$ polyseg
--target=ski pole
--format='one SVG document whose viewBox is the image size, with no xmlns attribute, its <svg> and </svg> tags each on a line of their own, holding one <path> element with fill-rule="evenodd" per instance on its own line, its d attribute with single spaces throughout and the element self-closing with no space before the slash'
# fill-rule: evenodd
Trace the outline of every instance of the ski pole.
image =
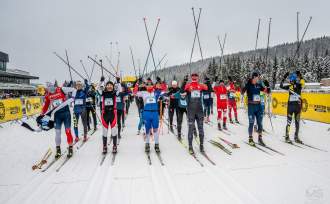
<svg viewBox="0 0 330 204">
<path fill-rule="evenodd" d="M 72 82 L 73 80 L 72 79 L 72 75 L 70 67 L 68 55 L 67 50 L 65 50 L 67 62 L 69 70 L 70 78 Z"/>
<path fill-rule="evenodd" d="M 79 76 L 84 80 L 85 78 L 75 69 L 66 61 L 60 56 L 55 52 L 53 52 L 56 56 L 68 66 L 71 68 L 69 69 L 71 69 Z"/>
<path fill-rule="evenodd" d="M 95 64 L 99 66 L 100 68 L 101 66 L 102 71 L 104 69 L 106 71 L 112 76 L 116 78 L 116 76 L 102 65 L 102 64 L 98 62 L 94 59 L 92 57 L 88 56 L 88 59 L 93 60 L 91 61 L 95 62 Z M 102 75 L 103 77 L 103 74 Z"/>
<path fill-rule="evenodd" d="M 195 43 L 197 34 L 196 32 L 196 28 L 198 29 L 200 18 L 201 13 L 201 9 L 200 9 L 197 22 L 197 27 L 195 22 L 194 25 L 195 23 L 195 33 L 194 37 L 193 44 L 191 51 L 189 63 L 189 69 L 191 75 L 191 62 L 193 54 Z M 194 13 L 194 7 L 192 7 L 193 15 Z"/>
<path fill-rule="evenodd" d="M 80 62 L 87 77 L 88 80 L 90 78 L 87 72 L 82 60 L 80 60 Z"/>
<path fill-rule="evenodd" d="M 151 46 L 149 46 L 149 49 L 145 64 L 143 70 L 142 74 L 142 78 L 143 78 L 146 71 L 146 66 L 147 68 L 148 61 L 152 48 L 152 47 L 154 43 L 155 37 L 158 30 L 158 27 L 160 22 L 160 18 L 158 18 L 158 19 L 155 31 L 154 32 L 153 37 L 151 42 Z M 144 17 L 143 19 L 145 23 L 146 19 L 146 18 Z"/>
<path fill-rule="evenodd" d="M 193 12 L 194 22 L 195 26 L 197 39 L 199 45 L 200 53 L 202 61 L 203 61 L 203 57 L 201 45 L 198 31 L 199 22 L 198 21 L 198 26 L 197 26 L 195 14 L 194 9 Z M 203 8 L 199 8 L 200 13 L 199 11 L 200 14 L 202 9 Z M 200 18 L 200 15 L 199 16 Z"/>
<path fill-rule="evenodd" d="M 137 79 L 136 67 L 135 66 L 135 62 L 132 49 L 131 46 L 129 48 L 130 50 L 132 61 L 133 66 L 134 70 L 135 76 Z"/>
<path fill-rule="evenodd" d="M 91 81 L 94 70 L 95 66 L 95 62 L 93 62 L 92 70 L 90 76 L 89 81 Z M 95 58 L 97 58 L 97 55 L 95 55 Z"/>
</svg>

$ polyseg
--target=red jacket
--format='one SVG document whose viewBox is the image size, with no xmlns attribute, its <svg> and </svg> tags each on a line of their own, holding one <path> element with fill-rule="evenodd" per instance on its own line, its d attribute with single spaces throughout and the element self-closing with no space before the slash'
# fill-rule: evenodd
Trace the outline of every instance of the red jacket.
<svg viewBox="0 0 330 204">
<path fill-rule="evenodd" d="M 45 97 L 45 101 L 44 105 L 42 109 L 42 114 L 45 114 L 50 106 L 50 104 L 52 109 L 57 107 L 58 106 L 66 100 L 66 96 L 65 95 L 60 87 L 57 87 L 54 93 L 50 93 L 48 92 Z"/>
<path fill-rule="evenodd" d="M 223 85 L 218 85 L 213 88 L 215 94 L 217 98 L 217 107 L 220 108 L 226 108 L 227 106 L 227 90 L 225 86 Z"/>
</svg>

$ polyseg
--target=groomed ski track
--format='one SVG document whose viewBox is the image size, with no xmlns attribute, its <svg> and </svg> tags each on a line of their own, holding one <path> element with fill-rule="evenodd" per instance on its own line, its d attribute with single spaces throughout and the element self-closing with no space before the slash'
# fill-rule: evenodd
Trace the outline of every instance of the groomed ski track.
<svg viewBox="0 0 330 204">
<path fill-rule="evenodd" d="M 267 150 L 271 155 L 266 154 L 254 148 L 245 145 L 243 141 L 247 141 L 247 117 L 244 110 L 240 110 L 239 117 L 242 125 L 228 123 L 229 135 L 223 133 L 217 130 L 215 125 L 204 125 L 206 136 L 205 141 L 206 153 L 216 163 L 215 167 L 196 150 L 196 155 L 205 166 L 201 167 L 187 151 L 168 130 L 165 122 L 160 137 L 161 154 L 165 164 L 161 165 L 151 144 L 151 154 L 152 165 L 148 164 L 144 149 L 143 135 L 136 135 L 138 116 L 135 105 L 133 102 L 123 133 L 114 165 L 111 165 L 112 153 L 108 154 L 102 166 L 100 166 L 102 146 L 101 142 L 101 128 L 91 136 L 87 143 L 80 149 L 74 148 L 74 155 L 63 167 L 58 173 L 54 170 L 65 160 L 65 155 L 44 173 L 39 170 L 32 171 L 31 167 L 44 153 L 49 148 L 54 146 L 54 131 L 38 133 L 28 132 L 17 124 L 6 123 L 0 130 L 0 203 L 102 203 L 130 204 L 134 203 L 153 204 L 186 204 L 201 203 L 206 204 L 229 203 L 308 203 L 316 199 L 324 203 L 330 203 L 330 161 L 329 156 L 330 134 L 327 130 L 329 125 L 309 121 L 305 124 L 301 123 L 301 139 L 309 144 L 329 151 L 323 152 L 311 149 L 307 147 L 298 148 L 282 142 L 286 122 L 286 118 L 277 116 L 273 121 L 275 133 L 272 132 L 268 117 L 264 117 L 264 125 L 269 134 L 264 134 L 264 140 L 267 145 L 285 154 L 283 156 Z M 240 149 L 231 149 L 232 155 L 228 155 L 206 141 L 212 139 L 217 140 L 230 149 L 216 137 L 221 136 L 239 145 Z M 66 140 L 63 131 L 62 136 L 62 152 L 66 147 Z M 184 118 L 183 134 L 187 136 L 187 126 Z M 212 114 L 212 121 L 216 123 L 216 116 Z M 54 157 L 54 151 L 49 160 Z"/>
</svg>

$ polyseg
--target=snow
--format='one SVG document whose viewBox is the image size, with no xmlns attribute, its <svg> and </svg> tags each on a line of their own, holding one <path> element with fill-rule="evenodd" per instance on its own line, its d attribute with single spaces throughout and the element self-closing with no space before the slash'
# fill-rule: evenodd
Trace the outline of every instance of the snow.
<svg viewBox="0 0 330 204">
<path fill-rule="evenodd" d="M 247 116 L 245 110 L 239 110 L 239 118 L 243 125 L 236 125 L 228 124 L 230 135 L 226 135 L 218 131 L 215 125 L 205 125 L 206 141 L 210 139 L 217 140 L 217 136 L 221 136 L 239 145 L 240 149 L 229 149 L 234 153 L 230 156 L 205 141 L 206 149 L 209 156 L 217 165 L 214 166 L 198 153 L 197 156 L 205 166 L 202 168 L 188 153 L 186 149 L 178 142 L 173 134 L 168 132 L 167 126 L 164 122 L 162 132 L 160 136 L 160 145 L 165 166 L 161 166 L 153 149 L 151 154 L 152 166 L 148 165 L 144 149 L 143 137 L 135 134 L 138 120 L 135 104 L 132 104 L 131 112 L 128 116 L 116 159 L 114 165 L 111 165 L 112 154 L 108 155 L 101 167 L 100 165 L 102 145 L 100 128 L 80 150 L 75 149 L 74 156 L 59 172 L 54 171 L 64 158 L 44 173 L 38 170 L 32 171 L 31 166 L 39 160 L 49 147 L 54 148 L 54 130 L 38 133 L 30 132 L 14 123 L 1 124 L 4 128 L 0 128 L 0 203 L 116 203 L 120 204 L 139 203 L 147 204 L 155 203 L 159 204 L 180 203 L 188 204 L 199 203 L 207 204 L 230 203 L 330 203 L 330 137 L 329 124 L 307 121 L 301 124 L 301 138 L 308 144 L 313 145 L 328 151 L 324 152 L 307 148 L 298 148 L 282 142 L 287 118 L 279 116 L 272 118 L 274 129 L 273 133 L 267 116 L 264 120 L 265 129 L 271 133 L 263 135 L 265 143 L 286 155 L 284 156 L 269 151 L 270 156 L 247 145 L 242 141 L 247 141 Z M 66 140 L 63 131 L 62 136 L 62 152 L 66 146 Z M 183 133 L 187 133 L 186 123 L 184 123 Z M 212 122 L 216 122 L 216 116 L 212 114 Z M 197 153 L 197 144 L 194 147 Z"/>
</svg>

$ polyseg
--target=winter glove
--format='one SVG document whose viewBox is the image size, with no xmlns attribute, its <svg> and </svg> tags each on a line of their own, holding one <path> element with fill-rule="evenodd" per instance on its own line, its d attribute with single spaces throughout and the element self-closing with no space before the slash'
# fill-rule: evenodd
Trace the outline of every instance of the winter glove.
<svg viewBox="0 0 330 204">
<path fill-rule="evenodd" d="M 289 76 L 289 72 L 286 72 L 283 78 L 285 79 Z"/>
<path fill-rule="evenodd" d="M 101 82 L 104 82 L 105 81 L 105 77 L 103 75 L 101 78 Z"/>
</svg>

